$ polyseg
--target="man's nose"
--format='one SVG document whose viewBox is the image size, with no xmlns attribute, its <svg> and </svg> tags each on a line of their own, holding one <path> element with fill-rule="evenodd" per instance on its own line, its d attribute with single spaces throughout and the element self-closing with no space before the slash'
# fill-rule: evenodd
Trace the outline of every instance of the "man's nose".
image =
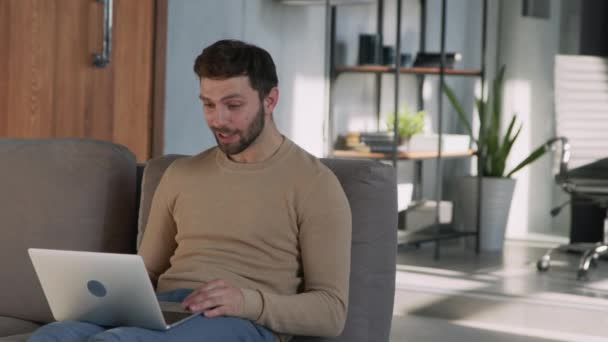
<svg viewBox="0 0 608 342">
<path fill-rule="evenodd" d="M 220 126 L 221 126 L 229 122 L 230 120 L 229 114 L 226 108 L 218 108 L 216 112 L 216 117 L 217 125 Z"/>
</svg>

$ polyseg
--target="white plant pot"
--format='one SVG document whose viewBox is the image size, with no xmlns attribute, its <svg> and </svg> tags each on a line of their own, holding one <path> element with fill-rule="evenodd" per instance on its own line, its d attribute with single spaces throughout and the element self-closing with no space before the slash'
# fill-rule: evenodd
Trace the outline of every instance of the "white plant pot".
<svg viewBox="0 0 608 342">
<path fill-rule="evenodd" d="M 480 248 L 485 251 L 502 251 L 504 244 L 505 232 L 514 191 L 516 183 L 515 179 L 505 178 L 484 177 L 482 180 L 482 194 L 480 232 Z M 477 214 L 477 195 L 478 177 L 462 177 L 456 181 L 455 187 L 454 210 L 454 224 L 456 229 L 460 231 L 474 231 L 476 226 Z M 467 246 L 474 246 L 474 237 L 467 240 Z"/>
<path fill-rule="evenodd" d="M 398 151 L 405 153 L 411 152 L 410 151 L 410 137 L 400 137 L 399 142 Z"/>
</svg>

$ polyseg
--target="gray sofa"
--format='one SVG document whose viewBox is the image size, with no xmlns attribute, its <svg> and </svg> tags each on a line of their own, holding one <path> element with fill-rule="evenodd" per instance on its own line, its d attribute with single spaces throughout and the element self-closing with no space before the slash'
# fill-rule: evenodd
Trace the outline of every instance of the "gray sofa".
<svg viewBox="0 0 608 342">
<path fill-rule="evenodd" d="M 179 156 L 167 156 L 149 161 L 144 165 L 138 165 L 132 153 L 124 147 L 106 142 L 80 139 L 4 139 L 0 140 L 0 253 L 0 268 L 2 275 L 0 286 L 0 341 L 25 341 L 30 332 L 53 319 L 27 254 L 29 247 L 122 253 L 135 253 L 138 231 L 146 222 L 152 196 L 160 178 L 168 165 Z M 297 337 L 294 341 L 389 341 L 395 282 L 396 238 L 396 195 L 395 174 L 392 167 L 370 161 L 324 159 L 323 161 L 338 177 L 350 202 L 353 218 L 353 230 L 349 309 L 345 329 L 341 336 L 332 339 L 305 337 Z"/>
</svg>

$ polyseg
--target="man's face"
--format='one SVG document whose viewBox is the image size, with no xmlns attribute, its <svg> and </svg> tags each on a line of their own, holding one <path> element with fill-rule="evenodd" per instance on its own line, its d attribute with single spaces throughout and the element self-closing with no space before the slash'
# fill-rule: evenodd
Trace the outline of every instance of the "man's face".
<svg viewBox="0 0 608 342">
<path fill-rule="evenodd" d="M 266 114 L 263 103 L 259 100 L 258 92 L 251 88 L 247 75 L 220 80 L 202 78 L 200 84 L 200 97 L 203 103 L 205 118 L 209 127 L 213 133 L 219 148 L 225 153 L 229 155 L 239 154 L 249 147 L 257 138 L 264 128 Z"/>
</svg>

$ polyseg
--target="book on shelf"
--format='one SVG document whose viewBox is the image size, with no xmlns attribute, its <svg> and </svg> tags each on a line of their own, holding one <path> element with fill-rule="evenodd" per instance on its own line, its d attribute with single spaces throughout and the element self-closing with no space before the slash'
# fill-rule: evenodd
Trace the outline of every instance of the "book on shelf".
<svg viewBox="0 0 608 342">
<path fill-rule="evenodd" d="M 369 147 L 371 152 L 386 153 L 392 153 L 394 148 L 395 142 L 392 133 L 386 132 L 375 132 L 371 133 L 367 132 L 365 133 L 361 133 L 360 137 L 360 141 Z"/>
<path fill-rule="evenodd" d="M 344 135 L 339 135 L 334 145 L 335 150 L 347 150 L 363 152 L 378 152 L 385 153 L 392 152 L 394 143 L 392 134 L 387 132 L 349 132 Z"/>
<path fill-rule="evenodd" d="M 422 152 L 437 151 L 439 143 L 439 134 L 416 134 L 411 137 L 407 146 L 400 146 L 400 150 L 404 152 Z M 465 152 L 470 150 L 470 146 L 471 140 L 469 135 L 451 134 L 442 134 L 442 152 L 447 153 L 452 153 Z"/>
<path fill-rule="evenodd" d="M 365 145 L 369 146 L 370 152 L 375 153 L 391 153 L 394 151 L 394 147 L 393 143 L 387 144 L 382 144 L 375 143 L 371 144 L 367 144 Z"/>
<path fill-rule="evenodd" d="M 414 67 L 430 67 L 439 68 L 441 65 L 441 53 L 421 52 L 417 54 L 417 55 L 415 60 L 413 64 Z M 460 61 L 462 58 L 461 54 L 456 52 L 445 52 L 445 67 L 450 69 L 454 68 L 455 62 Z"/>
<path fill-rule="evenodd" d="M 361 132 L 360 135 L 360 139 L 363 141 L 393 141 L 393 136 L 394 136 L 392 132 Z"/>
<path fill-rule="evenodd" d="M 436 217 L 437 201 L 426 200 L 415 202 L 411 202 L 406 210 L 405 229 L 406 232 L 411 233 L 422 230 L 422 229 L 433 226 L 436 222 Z M 449 201 L 440 201 L 439 210 L 439 222 L 442 224 L 448 224 L 452 222 L 453 210 L 453 203 Z"/>
<path fill-rule="evenodd" d="M 435 134 L 416 134 L 411 137 L 407 143 L 401 144 L 395 141 L 391 132 L 350 132 L 345 135 L 340 135 L 334 145 L 334 149 L 350 151 L 380 153 L 393 153 L 396 143 L 398 152 L 413 153 L 436 153 L 438 149 L 439 135 Z M 442 153 L 466 153 L 470 151 L 470 145 L 471 141 L 470 136 L 457 134 L 442 134 Z"/>
</svg>

